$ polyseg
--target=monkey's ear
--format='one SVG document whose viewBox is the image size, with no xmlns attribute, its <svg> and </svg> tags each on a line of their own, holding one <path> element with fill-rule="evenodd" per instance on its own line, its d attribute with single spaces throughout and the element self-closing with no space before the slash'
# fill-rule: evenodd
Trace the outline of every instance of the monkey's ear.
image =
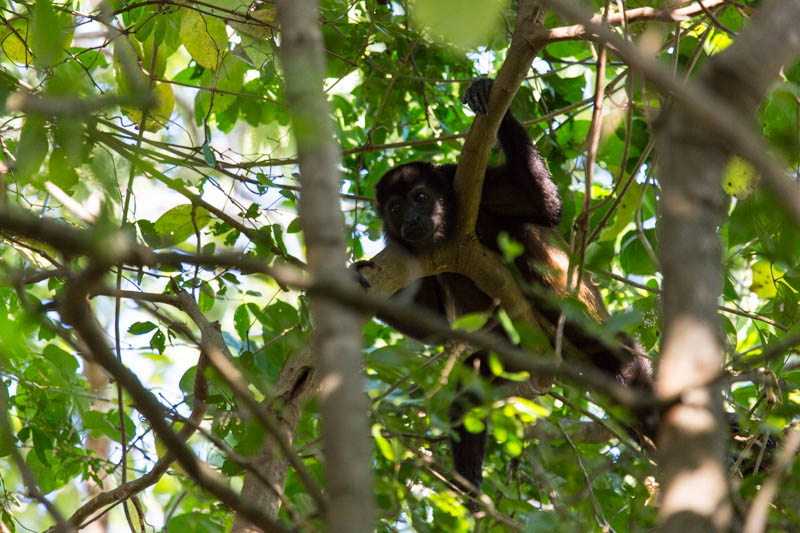
<svg viewBox="0 0 800 533">
<path fill-rule="evenodd" d="M 435 177 L 436 181 L 433 185 L 437 185 L 442 190 L 452 190 L 454 182 L 455 175 L 457 168 L 457 164 L 444 164 L 440 165 L 431 165 L 431 173 L 430 175 Z"/>
</svg>

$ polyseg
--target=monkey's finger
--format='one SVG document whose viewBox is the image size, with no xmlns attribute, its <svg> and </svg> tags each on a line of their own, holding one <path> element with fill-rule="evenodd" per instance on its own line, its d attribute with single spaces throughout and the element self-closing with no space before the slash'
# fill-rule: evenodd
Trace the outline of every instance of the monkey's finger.
<svg viewBox="0 0 800 533">
<path fill-rule="evenodd" d="M 476 113 L 483 115 L 487 115 L 488 111 L 487 99 L 483 95 L 476 93 L 473 98 L 474 98 L 475 104 Z"/>
<path fill-rule="evenodd" d="M 487 112 L 487 108 L 484 100 L 474 85 L 472 85 L 465 94 L 463 98 L 464 101 L 473 112 L 480 115 L 485 115 Z"/>
<path fill-rule="evenodd" d="M 367 260 L 360 260 L 351 264 L 349 268 L 356 282 L 364 288 L 368 289 L 372 286 L 365 277 L 361 274 L 360 269 L 366 267 L 375 268 L 377 265 L 373 261 Z"/>
<path fill-rule="evenodd" d="M 491 78 L 482 78 L 476 82 L 476 91 L 481 101 L 481 104 L 483 108 L 483 114 L 488 113 L 488 107 L 489 97 L 493 81 Z"/>
<path fill-rule="evenodd" d="M 476 92 L 476 87 L 480 80 L 476 80 L 465 91 L 461 98 L 461 102 L 469 107 L 475 114 L 485 114 L 485 110 L 482 110 L 480 95 Z"/>
</svg>

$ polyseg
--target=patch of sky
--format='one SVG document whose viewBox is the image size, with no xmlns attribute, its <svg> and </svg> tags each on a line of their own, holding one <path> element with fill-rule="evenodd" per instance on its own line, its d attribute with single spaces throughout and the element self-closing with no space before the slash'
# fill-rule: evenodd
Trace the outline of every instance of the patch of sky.
<svg viewBox="0 0 800 533">
<path fill-rule="evenodd" d="M 391 5 L 392 10 L 392 14 L 395 16 L 401 16 L 405 15 L 405 10 L 403 6 L 398 2 L 392 2 Z"/>
<path fill-rule="evenodd" d="M 532 63 L 532 67 L 535 72 L 540 75 L 546 74 L 552 71 L 552 67 L 549 62 L 537 56 Z"/>
<path fill-rule="evenodd" d="M 473 61 L 473 65 L 478 73 L 482 76 L 488 75 L 493 66 L 494 61 L 496 57 L 495 53 L 486 49 L 486 47 L 479 47 L 477 51 L 473 52 L 469 52 L 466 54 L 469 59 Z"/>
</svg>

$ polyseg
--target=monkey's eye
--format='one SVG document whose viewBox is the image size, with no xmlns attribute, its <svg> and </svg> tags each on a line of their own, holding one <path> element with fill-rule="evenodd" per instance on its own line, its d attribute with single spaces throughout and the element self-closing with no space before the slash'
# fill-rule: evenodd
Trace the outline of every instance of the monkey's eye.
<svg viewBox="0 0 800 533">
<path fill-rule="evenodd" d="M 416 203 L 421 203 L 425 202 L 428 198 L 428 194 L 424 191 L 420 191 L 416 193 L 415 193 L 413 198 Z"/>
<path fill-rule="evenodd" d="M 396 202 L 390 206 L 388 210 L 390 214 L 395 215 L 396 215 L 400 212 L 401 208 L 400 204 Z"/>
</svg>

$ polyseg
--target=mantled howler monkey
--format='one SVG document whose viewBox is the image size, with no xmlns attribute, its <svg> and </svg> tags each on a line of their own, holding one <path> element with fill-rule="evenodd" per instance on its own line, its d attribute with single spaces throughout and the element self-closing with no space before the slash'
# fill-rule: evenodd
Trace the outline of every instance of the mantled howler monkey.
<svg viewBox="0 0 800 533">
<path fill-rule="evenodd" d="M 565 298 L 568 259 L 565 253 L 549 243 L 562 214 L 561 197 L 548 169 L 524 128 L 508 110 L 500 124 L 498 138 L 505 157 L 504 165 L 487 167 L 475 230 L 480 242 L 489 249 L 499 251 L 497 239 L 500 232 L 505 232 L 524 246 L 524 253 L 513 262 L 521 282 L 535 289 L 528 291 L 533 306 L 555 325 L 560 313 L 551 294 Z M 383 230 L 387 243 L 400 245 L 413 254 L 437 247 L 450 238 L 458 215 L 453 183 L 456 170 L 455 164 L 434 165 L 426 162 L 413 162 L 391 169 L 383 175 L 376 186 L 377 211 L 383 222 Z M 586 333 L 579 325 L 567 322 L 564 335 L 586 355 L 589 363 L 627 385 L 650 387 L 652 372 L 648 359 L 635 354 L 634 342 L 626 337 L 620 340 L 629 349 L 605 345 Z M 414 301 L 452 320 L 467 313 L 491 310 L 493 301 L 468 278 L 460 274 L 446 273 L 421 279 Z M 477 487 L 481 485 L 487 431 L 478 434 L 467 432 L 462 423 L 463 416 L 477 402 L 473 394 L 461 392 L 452 405 L 450 415 L 456 431 L 451 443 L 455 470 Z M 481 79 L 471 85 L 462 100 L 477 113 L 485 114 L 492 80 Z M 600 322 L 608 317 L 596 287 L 584 281 L 578 297 L 586 306 L 588 314 Z M 378 316 L 403 333 L 424 340 L 424 332 L 392 319 Z M 488 377 L 485 352 L 477 352 L 466 363 Z M 369 265 L 368 261 L 355 263 L 356 269 Z M 497 326 L 492 331 L 504 336 L 502 328 Z M 541 296 L 549 290 L 551 297 Z"/>
</svg>

